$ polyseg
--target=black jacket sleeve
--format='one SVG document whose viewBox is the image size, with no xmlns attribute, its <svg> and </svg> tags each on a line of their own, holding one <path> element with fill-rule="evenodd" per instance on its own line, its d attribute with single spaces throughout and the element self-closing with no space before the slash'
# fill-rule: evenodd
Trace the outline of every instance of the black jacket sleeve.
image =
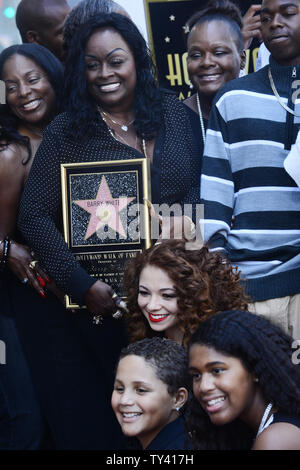
<svg viewBox="0 0 300 470">
<path fill-rule="evenodd" d="M 83 303 L 84 294 L 95 281 L 79 264 L 75 259 L 65 243 L 62 233 L 63 233 L 60 167 L 61 161 L 61 149 L 62 133 L 52 132 L 50 125 L 45 132 L 42 143 L 37 151 L 21 201 L 18 226 L 29 245 L 34 251 L 41 264 L 49 275 L 62 290 L 77 301 Z"/>
</svg>

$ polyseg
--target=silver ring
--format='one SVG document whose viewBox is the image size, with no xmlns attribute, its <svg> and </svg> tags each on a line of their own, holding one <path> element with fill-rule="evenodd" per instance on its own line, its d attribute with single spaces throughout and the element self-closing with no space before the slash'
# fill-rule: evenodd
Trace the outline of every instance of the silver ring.
<svg viewBox="0 0 300 470">
<path fill-rule="evenodd" d="M 29 279 L 26 277 L 20 282 L 25 285 L 28 283 Z"/>
<path fill-rule="evenodd" d="M 126 302 L 124 300 L 120 300 L 117 306 L 123 310 L 128 313 L 128 310 Z"/>
<path fill-rule="evenodd" d="M 33 260 L 28 264 L 30 265 L 28 265 L 30 269 L 34 270 L 36 265 L 38 262 L 37 260 Z"/>
<path fill-rule="evenodd" d="M 101 314 L 97 315 L 94 315 L 93 318 L 93 324 L 100 326 L 101 326 L 103 322 L 103 318 Z"/>
<path fill-rule="evenodd" d="M 112 317 L 117 320 L 118 319 L 119 319 L 123 316 L 123 312 L 120 311 L 122 310 L 117 310 L 113 315 L 112 313 Z"/>
</svg>

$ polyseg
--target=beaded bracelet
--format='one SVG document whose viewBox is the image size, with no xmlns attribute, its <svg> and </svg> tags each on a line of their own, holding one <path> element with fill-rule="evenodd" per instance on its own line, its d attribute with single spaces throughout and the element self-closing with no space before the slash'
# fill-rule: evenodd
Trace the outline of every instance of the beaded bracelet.
<svg viewBox="0 0 300 470">
<path fill-rule="evenodd" d="M 7 259 L 10 246 L 10 240 L 8 236 L 7 235 L 3 241 L 3 249 L 1 258 L 0 263 L 0 272 L 2 272 L 4 271 Z"/>
</svg>

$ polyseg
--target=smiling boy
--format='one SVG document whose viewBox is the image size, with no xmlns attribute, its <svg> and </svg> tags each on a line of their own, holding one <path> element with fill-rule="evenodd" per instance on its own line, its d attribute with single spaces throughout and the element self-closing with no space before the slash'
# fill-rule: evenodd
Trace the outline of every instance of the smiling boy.
<svg viewBox="0 0 300 470">
<path fill-rule="evenodd" d="M 271 53 L 270 64 L 257 72 L 226 84 L 218 94 L 210 116 L 202 170 L 201 197 L 205 205 L 205 239 L 212 249 L 223 249 L 233 264 L 241 270 L 247 292 L 251 298 L 250 310 L 268 317 L 296 338 L 300 338 L 300 240 L 300 191 L 295 182 L 284 169 L 284 161 L 296 139 L 300 121 L 300 104 L 293 102 L 293 82 L 300 79 L 300 0 L 264 0 L 261 9 L 262 34 L 264 42 Z"/>
</svg>

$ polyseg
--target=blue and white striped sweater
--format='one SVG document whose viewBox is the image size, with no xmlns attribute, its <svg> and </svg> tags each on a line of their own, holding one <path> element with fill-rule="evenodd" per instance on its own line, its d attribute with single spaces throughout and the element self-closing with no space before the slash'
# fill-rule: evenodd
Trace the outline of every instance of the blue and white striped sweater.
<svg viewBox="0 0 300 470">
<path fill-rule="evenodd" d="M 217 96 L 210 116 L 204 153 L 201 184 L 201 198 L 205 205 L 204 238 L 212 248 L 220 247 L 224 248 L 233 264 L 237 265 L 246 281 L 246 290 L 254 301 L 291 295 L 300 292 L 300 189 L 284 169 L 283 162 L 296 138 L 300 124 L 300 118 L 286 112 L 272 93 L 266 67 L 255 73 L 228 83 Z M 270 58 L 272 74 L 277 89 L 283 101 L 293 108 L 291 100 L 293 80 L 300 79 L 300 67 L 283 67 Z M 295 112 L 300 115 L 300 100 L 296 99 Z"/>
</svg>

